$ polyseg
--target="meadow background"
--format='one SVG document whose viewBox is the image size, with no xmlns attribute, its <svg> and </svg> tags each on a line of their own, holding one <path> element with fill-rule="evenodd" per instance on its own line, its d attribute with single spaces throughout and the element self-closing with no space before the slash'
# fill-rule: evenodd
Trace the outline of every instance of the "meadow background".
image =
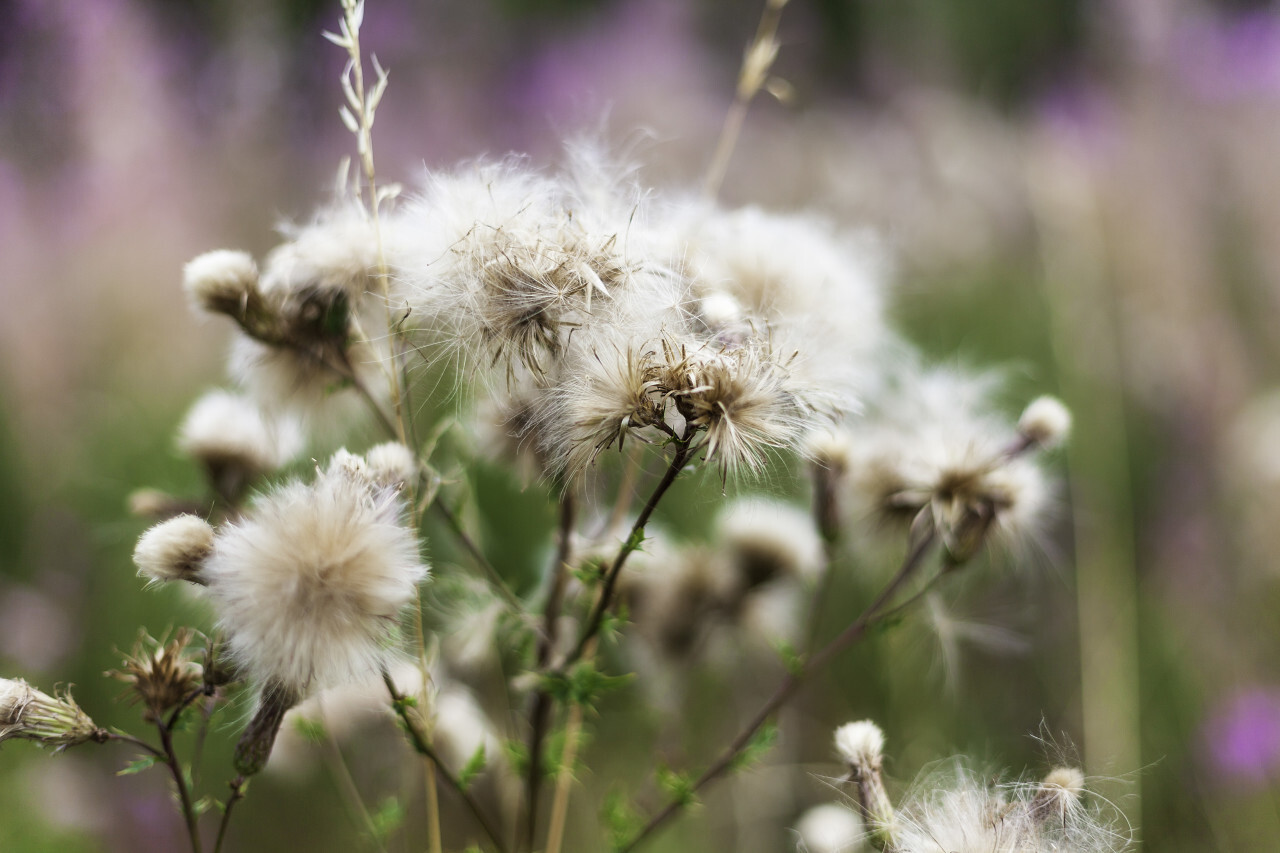
<svg viewBox="0 0 1280 853">
<path fill-rule="evenodd" d="M 894 249 L 893 317 L 921 348 L 940 359 L 1008 367 L 1010 411 L 1039 392 L 1060 393 L 1077 417 L 1058 518 L 1034 561 L 995 560 L 951 599 L 989 630 L 948 670 L 927 630 L 911 625 L 853 649 L 783 717 L 783 743 L 770 762 L 710 794 L 706 808 L 662 835 L 652 850 L 786 851 L 795 847 L 786 829 L 807 806 L 832 799 L 830 729 L 845 720 L 875 717 L 889 734 L 890 776 L 903 786 L 932 761 L 962 751 L 991 766 L 1041 772 L 1061 752 L 1080 755 L 1151 851 L 1263 850 L 1280 837 L 1280 126 L 1280 10 L 1270 3 L 1118 0 L 792 0 L 783 15 L 776 73 L 795 90 L 787 104 L 762 96 L 753 107 L 721 193 L 726 203 L 821 211 L 847 225 L 879 228 Z M 77 699 L 101 724 L 131 724 L 137 714 L 116 701 L 122 685 L 102 679 L 137 633 L 205 618 L 176 591 L 143 591 L 129 556 L 144 523 L 127 515 L 126 496 L 142 484 L 193 493 L 200 475 L 173 447 L 173 427 L 202 389 L 221 380 L 227 328 L 192 317 L 179 287 L 182 263 L 213 247 L 266 252 L 281 218 L 303 218 L 324 198 L 351 139 L 337 118 L 342 53 L 318 35 L 336 26 L 338 4 L 319 0 L 4 0 L 0 61 L 0 675 L 75 685 Z M 761 8 L 740 0 L 370 0 L 362 41 L 393 74 L 374 132 L 380 175 L 411 185 L 421 169 L 515 150 L 550 164 L 567 134 L 594 127 L 638 161 L 654 187 L 696 187 L 706 167 Z M 115 745 L 50 757 L 22 742 L 0 749 L 0 850 L 179 850 L 181 828 L 161 772 L 112 778 L 128 756 Z M 309 775 L 259 779 L 238 817 L 232 850 L 359 850 L 362 840 L 324 767 Z M 496 565 L 526 587 L 546 559 L 553 503 L 495 468 L 475 475 L 486 544 Z M 594 734 L 568 849 L 594 850 L 589 829 L 602 793 L 633 779 L 665 724 L 623 694 L 609 699 Z M 716 743 L 779 674 L 777 661 L 699 673 L 680 737 Z M 720 492 L 707 480 L 680 488 L 661 514 L 676 533 L 696 539 Z M 828 632 L 873 589 L 848 564 L 825 612 Z M 399 784 L 377 757 L 356 756 L 352 768 L 374 802 Z M 230 730 L 207 759 L 211 779 L 225 776 Z M 803 501 L 803 485 L 781 471 L 769 487 Z M 447 536 L 430 537 L 434 563 L 453 559 Z"/>
</svg>

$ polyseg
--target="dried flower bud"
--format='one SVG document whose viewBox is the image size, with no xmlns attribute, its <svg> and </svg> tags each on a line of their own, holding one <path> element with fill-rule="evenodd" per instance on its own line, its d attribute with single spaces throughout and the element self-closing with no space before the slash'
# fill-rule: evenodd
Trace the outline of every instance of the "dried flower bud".
<svg viewBox="0 0 1280 853">
<path fill-rule="evenodd" d="M 1021 415 L 1018 424 L 1018 432 L 1029 443 L 1047 449 L 1051 449 L 1061 444 L 1069 434 L 1072 420 L 1070 412 L 1059 399 L 1049 396 L 1042 396 L 1030 403 Z"/>
<path fill-rule="evenodd" d="M 186 580 L 195 583 L 203 583 L 202 571 L 206 560 L 213 551 L 215 534 L 212 526 L 198 516 L 183 514 L 155 525 L 145 532 L 137 543 L 133 557 L 139 575 L 154 581 Z"/>
<path fill-rule="evenodd" d="M 896 828 L 895 812 L 886 792 L 881 774 L 884 734 L 874 722 L 867 720 L 843 725 L 835 733 L 836 750 L 850 768 L 850 779 L 856 786 L 856 800 L 866 826 L 868 840 L 877 848 L 882 850 L 892 847 Z"/>
<path fill-rule="evenodd" d="M 191 261 L 184 267 L 183 286 L 194 306 L 209 313 L 224 314 L 238 318 L 242 316 L 251 300 L 256 299 L 258 280 L 258 270 L 253 258 L 246 252 L 229 250 L 215 250 L 201 255 Z"/>
<path fill-rule="evenodd" d="M 193 660 L 189 645 L 197 633 L 188 627 L 177 630 L 173 639 L 167 642 L 165 637 L 156 640 L 142 631 L 129 655 L 124 658 L 123 669 L 110 671 L 106 674 L 130 685 L 134 701 L 139 701 L 145 706 L 144 720 L 155 723 L 167 711 L 178 706 L 203 685 L 203 668 Z"/>
<path fill-rule="evenodd" d="M 60 750 L 92 740 L 101 742 L 106 736 L 66 693 L 60 698 L 52 697 L 32 687 L 20 679 L 0 679 L 0 743 L 11 738 L 31 740 Z"/>
</svg>

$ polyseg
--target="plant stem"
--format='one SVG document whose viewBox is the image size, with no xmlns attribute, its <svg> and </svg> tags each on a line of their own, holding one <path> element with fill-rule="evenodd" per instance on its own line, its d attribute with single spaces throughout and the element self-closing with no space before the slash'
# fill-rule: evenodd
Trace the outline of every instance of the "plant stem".
<svg viewBox="0 0 1280 853">
<path fill-rule="evenodd" d="M 660 500 L 674 482 L 697 449 L 692 442 L 692 436 L 687 431 L 684 436 L 675 439 L 676 451 L 666 471 L 631 528 L 628 537 L 605 576 L 602 589 L 586 625 L 573 649 L 559 668 L 566 669 L 582 657 L 588 645 L 600 630 L 604 616 L 611 606 L 617 580 L 630 554 L 639 547 L 637 542 Z"/>
<path fill-rule="evenodd" d="M 182 769 L 173 747 L 171 732 L 163 722 L 155 721 L 161 739 L 164 757 L 176 784 L 184 819 L 193 853 L 201 853 L 201 843 L 198 826 L 198 820 Z"/>
<path fill-rule="evenodd" d="M 235 804 L 245 797 L 248 781 L 244 776 L 238 776 L 229 783 L 231 794 L 225 804 L 216 839 L 213 853 L 220 853 L 227 832 L 232 811 Z"/>
<path fill-rule="evenodd" d="M 362 823 L 364 831 L 368 833 L 372 843 L 385 853 L 385 848 L 377 837 L 375 825 L 365 805 L 335 738 L 331 732 L 326 731 L 324 736 L 325 748 L 332 772 L 337 782 L 343 799 L 347 804 L 353 822 Z"/>
<path fill-rule="evenodd" d="M 557 638 L 557 628 L 571 554 L 575 514 L 575 502 L 571 487 L 566 486 L 559 503 L 559 521 L 557 533 L 557 549 L 552 568 L 550 586 L 545 606 L 536 656 L 536 669 L 541 672 L 548 666 Z M 551 717 L 552 699 L 546 691 L 540 690 L 534 695 L 528 746 L 529 763 L 526 780 L 524 833 L 522 847 L 532 851 L 538 818 L 538 803 L 542 773 L 542 746 Z"/>
<path fill-rule="evenodd" d="M 102 730 L 102 738 L 105 740 L 111 740 L 129 744 L 144 750 L 155 758 L 164 759 L 167 757 L 163 751 L 140 739 L 124 733 Z"/>
<path fill-rule="evenodd" d="M 454 790 L 471 812 L 497 853 L 506 853 L 506 848 L 499 836 L 467 789 L 449 769 L 442 762 L 426 736 L 421 720 L 413 707 L 399 691 L 389 673 L 384 670 L 382 676 L 393 702 L 394 710 L 402 721 L 416 751 L 434 765 L 439 776 Z"/>
<path fill-rule="evenodd" d="M 576 759 L 583 722 L 583 706 L 574 703 L 569 709 L 565 732 L 565 742 L 563 755 L 557 772 L 555 792 L 551 810 L 546 844 L 544 853 L 560 853 L 566 824 L 568 807 L 573 781 L 573 766 Z M 595 644 L 584 656 L 591 657 Z"/>
<path fill-rule="evenodd" d="M 898 610 L 881 611 L 911 577 L 927 555 L 937 537 L 930 522 L 926 528 L 916 534 L 899 570 L 877 597 L 843 632 L 811 657 L 800 669 L 787 675 L 757 713 L 693 784 L 690 793 L 694 794 L 729 770 L 757 732 L 782 705 L 795 695 L 806 676 L 826 665 L 832 658 L 863 637 L 870 626 Z M 629 853 L 687 806 L 688 798 L 670 800 L 665 807 L 651 818 L 642 828 L 618 853 Z"/>
</svg>

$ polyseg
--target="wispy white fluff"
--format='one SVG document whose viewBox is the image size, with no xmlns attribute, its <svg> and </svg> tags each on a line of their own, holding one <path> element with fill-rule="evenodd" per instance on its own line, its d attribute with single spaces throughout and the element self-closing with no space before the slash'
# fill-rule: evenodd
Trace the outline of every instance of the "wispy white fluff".
<svg viewBox="0 0 1280 853">
<path fill-rule="evenodd" d="M 1115 853 L 1129 848 L 1130 836 L 1117 830 L 1081 799 L 1079 771 L 1054 771 L 1044 783 L 1024 782 L 995 785 L 958 762 L 947 769 L 918 781 L 898 809 L 895 840 L 901 849 L 921 853 Z"/>
<path fill-rule="evenodd" d="M 939 369 L 919 371 L 906 368 L 899 380 L 866 418 L 853 424 L 850 484 L 855 507 L 864 517 L 910 521 L 921 509 L 929 508 L 941 537 L 955 558 L 966 559 L 990 534 L 1011 545 L 1025 544 L 1037 534 L 1050 503 L 1050 487 L 1037 462 L 1026 453 L 1009 452 L 1026 444 L 991 401 L 999 382 L 995 374 L 967 374 L 954 370 Z"/>
<path fill-rule="evenodd" d="M 862 821 L 858 814 L 845 806 L 833 803 L 828 803 L 813 807 L 804 813 L 796 823 L 795 830 L 799 838 L 797 853 L 853 853 L 863 847 L 863 832 Z"/>
<path fill-rule="evenodd" d="M 363 677 L 387 664 L 394 651 L 390 636 L 403 609 L 417 598 L 417 586 L 426 574 L 415 535 L 403 520 L 403 506 L 397 490 L 383 488 L 339 462 L 318 476 L 313 483 L 289 482 L 262 496 L 244 517 L 221 530 L 202 572 L 232 653 L 256 683 L 276 683 L 303 693 L 313 684 L 325 686 Z"/>
</svg>

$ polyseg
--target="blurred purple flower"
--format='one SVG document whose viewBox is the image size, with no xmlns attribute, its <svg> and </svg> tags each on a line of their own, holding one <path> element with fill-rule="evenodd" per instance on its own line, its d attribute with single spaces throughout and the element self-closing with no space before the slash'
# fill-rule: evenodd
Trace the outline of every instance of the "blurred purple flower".
<svg viewBox="0 0 1280 853">
<path fill-rule="evenodd" d="M 1280 688 L 1254 687 L 1239 692 L 1220 703 L 1212 712 L 1204 727 L 1204 736 L 1212 764 L 1222 775 L 1253 784 L 1265 784 L 1280 765 Z"/>
<path fill-rule="evenodd" d="M 1256 11 L 1239 15 L 1206 17 L 1193 19 L 1183 26 L 1176 39 L 1177 72 L 1192 94 L 1210 101 L 1229 101 L 1252 97 L 1280 97 L 1280 15 L 1270 11 Z"/>
</svg>

